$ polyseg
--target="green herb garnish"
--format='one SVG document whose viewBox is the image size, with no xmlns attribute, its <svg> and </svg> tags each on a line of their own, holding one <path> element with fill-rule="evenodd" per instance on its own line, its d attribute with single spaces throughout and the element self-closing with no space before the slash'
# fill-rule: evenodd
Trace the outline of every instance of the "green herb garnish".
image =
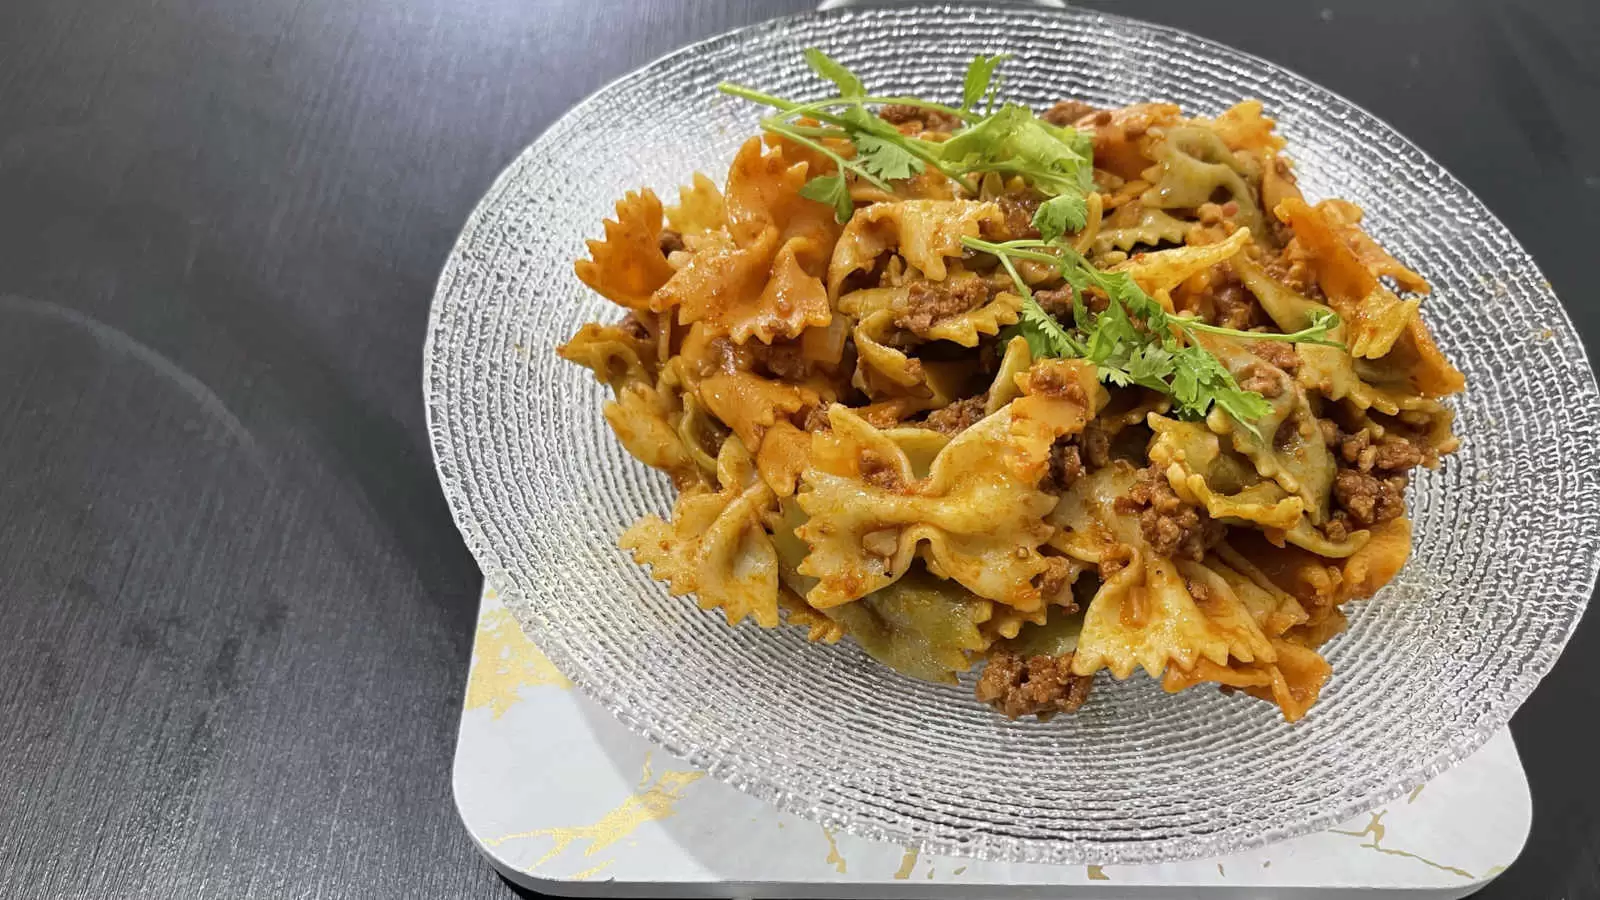
<svg viewBox="0 0 1600 900">
<path fill-rule="evenodd" d="M 1021 240 L 998 243 L 963 237 L 964 246 L 996 256 L 1011 278 L 1025 305 L 1015 332 L 1026 339 L 1034 356 L 1083 358 L 1095 364 L 1102 381 L 1121 386 L 1137 385 L 1171 396 L 1180 415 L 1201 418 L 1215 405 L 1253 431 L 1252 422 L 1271 411 L 1261 394 L 1242 389 L 1220 361 L 1193 338 L 1196 333 L 1216 334 L 1235 338 L 1342 346 L 1328 336 L 1340 325 L 1337 315 L 1318 309 L 1305 329 L 1289 334 L 1245 331 L 1212 325 L 1194 317 L 1169 314 L 1126 273 L 1099 271 L 1058 236 L 1052 240 Z M 1040 307 L 1014 266 L 1017 258 L 1055 266 L 1072 292 L 1073 324 L 1067 327 Z M 1081 295 L 1092 288 L 1108 298 L 1104 311 L 1091 315 Z"/>
<path fill-rule="evenodd" d="M 912 177 L 931 166 L 956 182 L 969 194 L 977 194 L 976 177 L 990 172 L 1020 176 L 1048 199 L 1041 207 L 1049 235 L 1082 229 L 1085 222 L 1087 192 L 1094 190 L 1088 136 L 1041 121 L 1027 108 L 1008 104 L 994 111 L 995 95 L 1002 81 L 995 72 L 1008 55 L 975 58 L 964 77 L 962 106 L 958 108 L 910 97 L 868 95 L 860 77 L 815 47 L 806 49 L 805 58 L 815 73 L 838 88 L 838 95 L 808 102 L 792 101 L 726 82 L 718 86 L 722 92 L 776 108 L 777 112 L 760 120 L 763 130 L 793 140 L 828 157 L 838 167 L 834 174 L 817 176 L 807 183 L 804 196 L 832 205 L 840 222 L 848 219 L 854 207 L 849 203 L 847 173 L 887 191 L 893 188 L 888 182 Z M 964 123 L 947 141 L 930 141 L 906 135 L 868 109 L 873 104 L 906 104 L 952 117 Z M 821 142 L 828 139 L 847 139 L 856 150 L 848 159 Z M 982 115 L 974 110 L 981 99 L 987 109 Z"/>
</svg>

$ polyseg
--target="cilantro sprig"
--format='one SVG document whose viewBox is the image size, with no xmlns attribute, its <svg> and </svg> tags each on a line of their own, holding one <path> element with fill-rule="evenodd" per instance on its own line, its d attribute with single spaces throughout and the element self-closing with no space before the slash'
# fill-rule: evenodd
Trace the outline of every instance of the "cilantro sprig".
<svg viewBox="0 0 1600 900">
<path fill-rule="evenodd" d="M 760 120 L 763 130 L 786 138 L 828 157 L 837 167 L 831 174 L 815 176 L 803 187 L 803 196 L 832 205 L 839 220 L 846 221 L 853 211 L 848 179 L 850 175 L 884 190 L 893 190 L 889 182 L 912 177 L 931 166 L 955 182 L 968 194 L 977 194 L 977 178 L 990 172 L 1020 177 L 1046 198 L 1034 223 L 1047 237 L 1081 229 L 1086 222 L 1086 194 L 1094 188 L 1088 135 L 1040 121 L 1027 107 L 1009 104 L 995 108 L 1001 80 L 996 70 L 1010 55 L 977 56 L 968 67 L 963 83 L 962 106 L 954 107 L 911 97 L 870 95 L 858 75 L 816 48 L 808 48 L 803 55 L 814 72 L 837 87 L 838 95 L 807 102 L 793 101 L 729 82 L 719 85 L 720 91 L 774 108 L 776 112 Z M 893 124 L 874 114 L 868 106 L 884 104 L 908 105 L 952 117 L 963 124 L 947 141 L 931 141 L 903 134 Z M 848 157 L 823 142 L 847 140 L 855 152 Z M 981 100 L 985 112 L 975 111 Z"/>
<path fill-rule="evenodd" d="M 1290 334 L 1244 331 L 1210 324 L 1196 317 L 1171 314 L 1147 295 L 1127 273 L 1099 271 L 1058 236 L 1052 240 L 1021 240 L 998 243 L 964 236 L 964 246 L 996 256 L 1023 298 L 1023 309 L 1016 329 L 1027 341 L 1034 356 L 1079 357 L 1094 363 L 1102 381 L 1121 386 L 1136 385 L 1171 396 L 1180 415 L 1199 418 L 1216 406 L 1253 432 L 1253 423 L 1271 410 L 1260 393 L 1242 389 L 1221 362 L 1194 337 L 1198 333 L 1213 334 L 1242 339 L 1342 346 L 1329 336 L 1340 326 L 1337 315 L 1319 309 L 1306 328 Z M 1072 326 L 1063 325 L 1041 307 L 1016 269 L 1014 259 L 1048 264 L 1056 268 L 1072 292 Z M 1098 314 L 1090 313 L 1082 295 L 1091 288 L 1107 296 L 1106 308 Z"/>
</svg>

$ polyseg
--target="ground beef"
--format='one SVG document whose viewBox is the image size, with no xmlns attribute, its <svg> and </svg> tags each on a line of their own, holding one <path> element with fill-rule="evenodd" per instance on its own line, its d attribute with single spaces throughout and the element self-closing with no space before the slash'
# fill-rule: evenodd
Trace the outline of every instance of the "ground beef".
<svg viewBox="0 0 1600 900">
<path fill-rule="evenodd" d="M 1097 108 L 1082 101 L 1070 99 L 1064 99 L 1055 104 L 1040 117 L 1053 125 L 1060 127 L 1070 126 L 1086 116 L 1099 112 Z"/>
<path fill-rule="evenodd" d="M 1107 549 L 1103 554 L 1097 565 L 1097 574 L 1102 583 L 1111 579 L 1132 561 L 1132 549 L 1122 544 L 1117 544 Z"/>
<path fill-rule="evenodd" d="M 686 246 L 680 233 L 674 230 L 667 229 L 660 232 L 658 242 L 661 253 L 665 256 L 673 252 L 685 250 Z"/>
<path fill-rule="evenodd" d="M 1065 613 L 1077 613 L 1078 607 L 1072 601 L 1070 591 L 1074 567 L 1066 558 L 1055 556 L 1045 557 L 1047 568 L 1034 579 L 1035 586 L 1039 589 L 1042 599 L 1047 603 L 1051 603 L 1066 593 Z"/>
<path fill-rule="evenodd" d="M 879 117 L 897 126 L 904 126 L 916 122 L 920 127 L 911 130 L 952 132 L 960 128 L 962 124 L 961 118 L 955 115 L 908 104 L 887 104 L 880 108 Z"/>
<path fill-rule="evenodd" d="M 1110 437 L 1098 421 L 1090 421 L 1084 428 L 1079 441 L 1082 448 L 1082 456 L 1086 464 L 1086 468 L 1091 471 L 1110 464 Z"/>
<path fill-rule="evenodd" d="M 625 334 L 633 339 L 640 340 L 648 338 L 650 334 L 648 329 L 637 313 L 629 312 L 619 324 L 619 329 Z"/>
<path fill-rule="evenodd" d="M 957 401 L 943 408 L 930 412 L 921 424 L 922 427 L 953 436 L 965 430 L 984 418 L 987 401 L 987 393 Z"/>
<path fill-rule="evenodd" d="M 869 449 L 861 450 L 859 461 L 859 471 L 863 480 L 874 486 L 887 491 L 899 491 L 904 487 L 899 470 L 892 461 Z"/>
<path fill-rule="evenodd" d="M 1034 299 L 1044 311 L 1059 320 L 1067 322 L 1072 321 L 1071 288 L 1064 288 L 1056 290 L 1040 290 L 1033 292 Z"/>
<path fill-rule="evenodd" d="M 1348 467 L 1362 474 L 1375 472 L 1393 474 L 1402 473 L 1422 463 L 1424 459 L 1422 451 L 1412 443 L 1402 438 L 1390 436 L 1373 445 L 1369 431 L 1364 430 L 1353 434 L 1341 434 L 1337 443 L 1339 460 Z"/>
<path fill-rule="evenodd" d="M 1077 380 L 1066 378 L 1055 366 L 1043 366 L 1033 370 L 1027 375 L 1030 395 L 1054 397 L 1083 406 L 1089 405 L 1082 386 Z"/>
<path fill-rule="evenodd" d="M 1002 242 L 1006 241 L 1039 238 L 1040 234 L 1034 226 L 1032 221 L 1042 199 L 1031 191 L 1009 191 L 995 198 L 995 202 L 1001 213 L 1000 221 L 985 220 L 980 226 L 985 239 Z"/>
<path fill-rule="evenodd" d="M 1374 468 L 1394 472 L 1404 472 L 1422 463 L 1424 458 L 1422 451 L 1410 442 L 1400 438 L 1387 437 L 1377 446 L 1374 458 Z"/>
<path fill-rule="evenodd" d="M 1056 491 L 1065 491 L 1080 477 L 1087 471 L 1083 461 L 1081 451 L 1074 437 L 1058 438 L 1052 446 L 1049 469 L 1049 477 Z"/>
<path fill-rule="evenodd" d="M 802 349 L 798 343 L 787 344 L 777 343 L 763 351 L 762 360 L 767 371 L 774 377 L 791 381 L 798 381 L 803 379 L 807 373 L 807 364 L 803 356 Z"/>
<path fill-rule="evenodd" d="M 1143 536 L 1157 555 L 1181 557 L 1197 561 L 1203 558 L 1209 545 L 1220 538 L 1220 526 L 1200 509 L 1181 500 L 1172 489 L 1164 473 L 1158 467 L 1152 466 L 1140 471 L 1137 480 L 1128 493 L 1115 501 L 1115 510 L 1121 514 L 1138 516 Z"/>
<path fill-rule="evenodd" d="M 1269 400 L 1281 396 L 1285 389 L 1284 378 L 1277 369 L 1266 363 L 1251 362 L 1244 367 L 1238 383 L 1242 390 L 1256 392 Z"/>
<path fill-rule="evenodd" d="M 1044 310 L 1063 322 L 1073 322 L 1072 299 L 1072 291 L 1069 287 L 1059 289 L 1034 291 L 1034 298 Z M 1110 302 L 1107 297 L 1097 292 L 1085 291 L 1082 295 L 1086 308 L 1093 313 L 1104 312 Z"/>
<path fill-rule="evenodd" d="M 1256 341 L 1249 346 L 1250 351 L 1256 356 L 1288 374 L 1292 375 L 1301 366 L 1301 360 L 1292 344 L 1280 341 Z"/>
<path fill-rule="evenodd" d="M 907 306 L 896 314 L 894 325 L 925 337 L 930 328 L 944 320 L 978 307 L 989 300 L 989 285 L 980 278 L 964 278 L 940 282 L 916 281 L 909 285 Z"/>
<path fill-rule="evenodd" d="M 825 405 L 820 405 L 810 409 L 805 418 L 802 427 L 806 432 L 831 431 L 831 423 L 828 416 L 828 411 Z"/>
<path fill-rule="evenodd" d="M 1350 521 L 1362 527 L 1389 521 L 1401 516 L 1405 513 L 1404 493 L 1408 480 L 1404 474 L 1380 477 L 1351 469 L 1340 469 L 1336 475 L 1333 488 L 1334 499 L 1347 514 Z"/>
<path fill-rule="evenodd" d="M 1229 328 L 1245 330 L 1258 322 L 1259 306 L 1253 296 L 1237 280 L 1229 279 L 1213 293 L 1214 314 L 1215 324 Z"/>
<path fill-rule="evenodd" d="M 1031 714 L 1046 718 L 1060 712 L 1075 712 L 1087 700 L 1092 684 L 1092 676 L 1076 676 L 1071 673 L 1072 653 L 1055 657 L 1037 656 L 1025 660 L 1014 654 L 1001 654 L 991 657 L 976 687 L 976 697 L 1012 719 Z"/>
</svg>

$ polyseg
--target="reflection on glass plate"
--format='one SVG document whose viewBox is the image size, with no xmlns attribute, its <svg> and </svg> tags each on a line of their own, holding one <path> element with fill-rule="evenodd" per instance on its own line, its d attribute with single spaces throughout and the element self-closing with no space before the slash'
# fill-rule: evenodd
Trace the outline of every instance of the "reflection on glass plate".
<svg viewBox="0 0 1600 900">
<path fill-rule="evenodd" d="M 863 835 L 955 855 L 1048 862 L 1132 863 L 1221 854 L 1321 828 L 1393 798 L 1465 756 L 1502 725 L 1554 662 L 1591 593 L 1600 535 L 1600 429 L 1595 382 L 1575 333 L 1536 266 L 1495 218 L 1455 180 L 1388 127 L 1328 92 L 1261 61 L 1179 32 L 1099 14 L 940 7 L 845 11 L 772 22 L 687 48 L 610 85 L 557 122 L 500 177 L 467 225 L 437 287 L 424 370 L 431 435 L 442 484 L 468 545 L 527 631 L 570 678 L 634 729 L 731 783 L 784 808 Z M 750 105 L 715 92 L 722 78 L 797 97 L 820 90 L 800 58 L 804 46 L 819 46 L 886 90 L 950 100 L 973 53 L 1013 52 L 1006 94 L 1040 108 L 1066 96 L 1109 107 L 1147 99 L 1174 100 L 1191 114 L 1215 114 L 1244 96 L 1262 98 L 1288 141 L 1308 197 L 1343 196 L 1366 208 L 1372 235 L 1436 287 L 1422 309 L 1446 353 L 1468 375 L 1468 392 L 1456 401 L 1463 447 L 1442 471 L 1423 474 L 1409 495 L 1417 533 L 1413 560 L 1376 599 L 1353 607 L 1351 630 L 1325 647 L 1336 675 L 1307 719 L 1290 727 L 1266 704 L 1232 702 L 1208 690 L 1167 697 L 1153 681 L 1101 682 L 1089 707 L 1046 724 L 1002 721 L 971 697 L 971 685 L 938 687 L 897 676 L 850 646 L 811 646 L 797 630 L 728 629 L 718 614 L 665 594 L 614 542 L 638 515 L 670 509 L 672 486 L 623 453 L 600 414 L 605 389 L 552 351 L 584 321 L 617 315 L 570 270 L 618 195 L 645 184 L 664 196 L 696 169 L 720 175 L 758 116 Z"/>
</svg>

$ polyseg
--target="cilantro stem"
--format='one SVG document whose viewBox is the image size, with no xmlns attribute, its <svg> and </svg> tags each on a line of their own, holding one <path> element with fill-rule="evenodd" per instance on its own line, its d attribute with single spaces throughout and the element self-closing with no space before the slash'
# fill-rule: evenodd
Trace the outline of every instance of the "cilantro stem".
<svg viewBox="0 0 1600 900">
<path fill-rule="evenodd" d="M 1212 325 L 1194 317 L 1184 316 L 1170 316 L 1168 321 L 1187 331 L 1195 331 L 1251 340 L 1296 343 L 1306 343 L 1343 348 L 1344 344 L 1323 337 L 1331 330 L 1331 325 L 1313 325 L 1293 333 L 1283 333 L 1248 331 Z"/>
<path fill-rule="evenodd" d="M 761 120 L 761 125 L 763 129 L 787 138 L 825 155 L 833 160 L 841 171 L 849 171 L 866 181 L 883 190 L 892 192 L 893 188 L 889 183 L 871 174 L 852 161 L 846 159 L 830 149 L 799 132 L 791 125 L 771 118 Z"/>
<path fill-rule="evenodd" d="M 967 247 L 989 253 L 1005 262 L 1010 258 L 1023 259 L 1059 265 L 1063 261 L 1061 256 L 1024 249 L 1031 246 L 1053 246 L 1042 241 L 1013 241 L 1002 244 L 994 243 L 971 237 L 964 237 L 960 240 Z"/>
<path fill-rule="evenodd" d="M 731 82 L 723 82 L 718 84 L 718 90 L 724 93 L 776 108 L 784 112 L 797 112 L 803 107 L 824 107 L 866 103 L 907 105 L 939 112 L 960 118 L 963 122 L 973 122 L 981 120 L 982 116 L 959 108 L 907 96 L 865 96 L 858 98 L 833 97 L 815 101 L 800 102 L 788 100 Z"/>
<path fill-rule="evenodd" d="M 860 129 L 848 119 L 828 111 L 832 106 L 863 107 L 864 103 L 901 103 L 936 110 L 960 117 L 964 121 L 976 121 L 979 117 L 955 108 L 910 98 L 869 96 L 858 98 L 831 97 L 802 103 L 788 100 L 725 81 L 717 86 L 724 93 L 778 109 L 782 116 L 763 119 L 763 127 L 771 130 L 766 123 L 792 116 L 808 116 L 848 131 Z M 930 143 L 898 135 L 896 143 L 908 152 L 959 184 L 968 193 L 977 194 L 977 188 L 962 169 L 947 162 Z M 887 190 L 893 190 L 882 182 L 875 179 L 873 183 Z M 852 171 L 865 175 L 859 168 L 851 167 Z"/>
</svg>

